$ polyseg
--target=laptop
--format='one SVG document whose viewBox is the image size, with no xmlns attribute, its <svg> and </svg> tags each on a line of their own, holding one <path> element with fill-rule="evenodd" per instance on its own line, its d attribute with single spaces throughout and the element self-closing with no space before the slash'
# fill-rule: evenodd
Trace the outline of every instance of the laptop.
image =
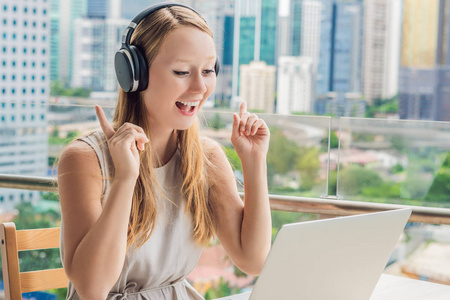
<svg viewBox="0 0 450 300">
<path fill-rule="evenodd" d="M 261 272 L 251 293 L 247 293 L 220 298 L 220 300 L 293 300 L 297 299 L 334 300 L 356 300 L 369 299 L 411 214 L 411 209 L 396 210 L 322 220 L 282 225 L 274 242 Z"/>
</svg>

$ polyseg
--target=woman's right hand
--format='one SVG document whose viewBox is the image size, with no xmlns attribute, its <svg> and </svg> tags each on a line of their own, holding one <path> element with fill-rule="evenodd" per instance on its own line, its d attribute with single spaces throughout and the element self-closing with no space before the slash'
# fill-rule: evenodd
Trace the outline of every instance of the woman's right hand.
<svg viewBox="0 0 450 300">
<path fill-rule="evenodd" d="M 144 151 L 145 145 L 149 140 L 141 127 L 131 123 L 124 123 L 116 132 L 108 121 L 103 110 L 100 106 L 96 105 L 95 110 L 101 126 L 106 138 L 111 156 L 114 164 L 115 172 L 115 179 L 137 180 L 139 173 L 140 159 L 138 150 Z"/>
</svg>

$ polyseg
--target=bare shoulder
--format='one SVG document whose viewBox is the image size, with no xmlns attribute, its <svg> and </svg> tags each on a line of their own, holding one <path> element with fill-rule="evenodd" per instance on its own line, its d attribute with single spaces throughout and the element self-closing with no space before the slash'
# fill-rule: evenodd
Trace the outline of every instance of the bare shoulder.
<svg viewBox="0 0 450 300">
<path fill-rule="evenodd" d="M 62 174 L 66 172 L 70 172 L 74 174 L 80 172 L 85 173 L 98 174 L 100 171 L 100 169 L 97 157 L 93 148 L 86 143 L 80 140 L 76 140 L 71 143 L 65 148 L 60 157 L 58 163 L 58 174 Z"/>
<path fill-rule="evenodd" d="M 203 149 L 207 158 L 211 160 L 213 158 L 222 155 L 220 154 L 224 154 L 222 145 L 220 144 L 216 141 L 210 138 L 206 137 L 201 137 L 200 139 L 202 146 Z"/>
</svg>

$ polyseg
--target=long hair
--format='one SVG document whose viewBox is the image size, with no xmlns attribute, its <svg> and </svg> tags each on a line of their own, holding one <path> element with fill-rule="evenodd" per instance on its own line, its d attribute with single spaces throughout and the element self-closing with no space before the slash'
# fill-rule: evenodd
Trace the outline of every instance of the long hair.
<svg viewBox="0 0 450 300">
<path fill-rule="evenodd" d="M 135 124 L 143 128 L 150 141 L 145 151 L 140 154 L 140 172 L 133 195 L 132 205 L 128 228 L 127 246 L 134 244 L 138 247 L 142 246 L 151 236 L 156 224 L 157 214 L 157 198 L 161 190 L 156 179 L 153 163 L 156 155 L 152 148 L 152 142 L 149 133 L 149 121 L 147 117 L 147 110 L 140 92 L 127 93 L 119 88 L 119 97 L 113 119 L 113 127 L 118 128 L 126 122 Z M 176 131 L 177 145 L 181 159 L 180 169 L 183 180 L 181 191 L 186 199 L 186 207 L 185 212 L 192 217 L 193 229 L 193 237 L 197 244 L 204 245 L 214 236 L 211 207 L 208 203 L 208 185 L 205 172 L 208 161 L 201 144 L 199 136 L 198 122 L 196 119 L 194 123 L 189 129 Z M 141 21 L 133 33 L 131 43 L 139 48 L 145 55 L 149 68 L 157 54 L 166 36 L 175 29 L 187 26 L 193 27 L 213 36 L 205 21 L 198 14 L 187 8 L 175 6 L 158 10 Z"/>
</svg>

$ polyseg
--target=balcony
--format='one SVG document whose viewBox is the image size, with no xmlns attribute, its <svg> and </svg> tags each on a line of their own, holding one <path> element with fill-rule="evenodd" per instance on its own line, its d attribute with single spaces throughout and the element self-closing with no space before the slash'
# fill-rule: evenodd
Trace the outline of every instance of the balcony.
<svg viewBox="0 0 450 300">
<path fill-rule="evenodd" d="M 450 284 L 449 262 L 444 257 L 450 253 L 450 172 L 450 122 L 437 122 L 346 118 L 334 119 L 329 117 L 261 115 L 271 129 L 271 143 L 268 158 L 268 179 L 274 229 L 274 234 L 285 223 L 387 210 L 407 206 L 413 208 L 413 214 L 402 238 L 391 259 L 385 272 L 439 283 Z M 13 161 L 0 176 L 1 215 L 2 221 L 18 220 L 21 226 L 38 226 L 42 227 L 59 226 L 60 219 L 57 186 L 52 173 L 52 164 L 69 140 L 80 133 L 98 127 L 93 106 L 78 103 L 67 105 L 49 105 L 45 107 L 47 119 L 44 130 L 32 130 L 25 125 L 8 123 L 5 128 L 8 136 L 0 147 L 0 165 Z M 223 260 L 224 253 L 220 246 L 213 245 L 203 253 L 218 259 L 211 269 L 201 260 L 191 278 L 197 290 L 204 293 L 215 285 L 244 290 L 253 279 L 244 277 L 229 263 Z M 242 181 L 241 166 L 229 140 L 232 117 L 232 113 L 223 111 L 204 111 L 202 133 L 220 142 L 223 146 L 235 171 L 236 178 Z M 43 251 L 23 254 L 20 259 L 31 269 L 41 267 L 41 263 L 58 267 L 60 263 L 57 251 Z M 39 147 L 49 151 L 40 173 L 28 170 L 21 161 L 39 161 L 32 153 L 27 153 L 21 145 L 44 143 Z M 113 112 L 112 103 L 103 103 L 104 110 L 110 118 Z M 242 185 L 238 183 L 241 193 Z M 220 283 L 220 277 L 225 279 Z"/>
</svg>

